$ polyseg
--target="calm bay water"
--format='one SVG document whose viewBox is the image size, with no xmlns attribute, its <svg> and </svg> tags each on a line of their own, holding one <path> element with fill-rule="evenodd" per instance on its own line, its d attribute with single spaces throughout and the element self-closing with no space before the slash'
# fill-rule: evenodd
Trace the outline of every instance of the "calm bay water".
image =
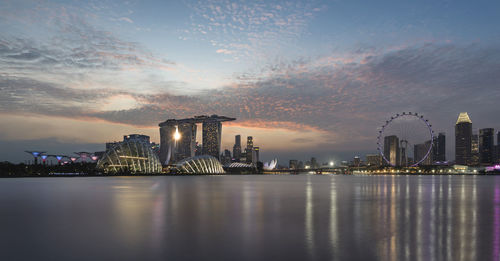
<svg viewBox="0 0 500 261">
<path fill-rule="evenodd" d="M 500 260 L 500 176 L 348 176 L 326 175 L 252 175 L 247 176 L 118 177 L 86 178 L 25 178 L 0 180 L 0 260 L 274 260 Z"/>
</svg>

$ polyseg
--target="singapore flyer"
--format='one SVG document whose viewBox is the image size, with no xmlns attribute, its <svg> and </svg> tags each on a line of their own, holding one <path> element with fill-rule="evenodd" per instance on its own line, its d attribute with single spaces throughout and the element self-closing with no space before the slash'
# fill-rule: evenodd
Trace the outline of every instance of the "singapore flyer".
<svg viewBox="0 0 500 261">
<path fill-rule="evenodd" d="M 432 164 L 432 151 L 434 135 L 431 124 L 424 116 L 413 112 L 403 112 L 395 115 L 388 119 L 379 130 L 377 141 L 378 150 L 384 161 L 387 165 L 395 167 L 413 167 L 424 164 L 428 165 Z"/>
</svg>

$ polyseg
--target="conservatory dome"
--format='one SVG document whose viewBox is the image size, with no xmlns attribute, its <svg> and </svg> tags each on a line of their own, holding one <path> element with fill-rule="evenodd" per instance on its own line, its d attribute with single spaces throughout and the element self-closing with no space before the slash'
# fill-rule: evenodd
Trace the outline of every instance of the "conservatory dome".
<svg viewBox="0 0 500 261">
<path fill-rule="evenodd" d="M 177 170 L 181 173 L 194 174 L 220 174 L 225 173 L 223 167 L 219 161 L 215 157 L 207 155 L 202 155 L 200 156 L 190 157 L 178 162 L 176 165 Z"/>
<path fill-rule="evenodd" d="M 159 173 L 162 171 L 162 167 L 158 157 L 153 151 L 149 143 L 138 140 L 129 140 L 127 141 L 119 142 L 107 150 L 98 162 L 97 164 L 97 168 L 101 169 L 106 173 L 128 172 L 133 173 Z"/>
</svg>

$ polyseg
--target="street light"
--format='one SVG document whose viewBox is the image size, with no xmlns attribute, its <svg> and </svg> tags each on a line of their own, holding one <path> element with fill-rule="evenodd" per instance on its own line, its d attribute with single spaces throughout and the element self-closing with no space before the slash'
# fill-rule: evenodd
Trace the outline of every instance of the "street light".
<svg viewBox="0 0 500 261">
<path fill-rule="evenodd" d="M 330 161 L 329 165 L 332 166 L 334 166 L 334 162 L 332 161 Z"/>
</svg>

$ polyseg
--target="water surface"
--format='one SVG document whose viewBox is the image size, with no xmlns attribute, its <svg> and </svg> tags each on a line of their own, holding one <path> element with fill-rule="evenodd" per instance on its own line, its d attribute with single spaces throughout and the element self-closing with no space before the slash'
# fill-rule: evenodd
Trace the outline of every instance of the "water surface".
<svg viewBox="0 0 500 261">
<path fill-rule="evenodd" d="M 0 260 L 271 260 L 500 260 L 500 177 L 458 176 L 353 176 L 331 175 L 251 175 L 247 176 L 225 176 L 49 178 L 36 178 L 0 179 Z"/>
</svg>

